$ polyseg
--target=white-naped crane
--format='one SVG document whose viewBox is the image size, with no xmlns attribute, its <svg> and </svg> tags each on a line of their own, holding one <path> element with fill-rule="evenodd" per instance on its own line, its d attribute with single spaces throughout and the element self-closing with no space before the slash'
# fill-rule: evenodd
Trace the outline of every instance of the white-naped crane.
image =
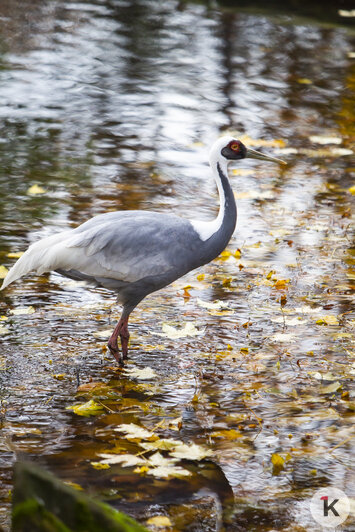
<svg viewBox="0 0 355 532">
<path fill-rule="evenodd" d="M 118 301 L 123 307 L 122 314 L 108 342 L 108 347 L 119 364 L 127 357 L 129 336 L 128 327 L 128 320 L 132 311 L 147 295 L 164 287 L 190 271 L 213 260 L 225 249 L 235 229 L 237 217 L 235 198 L 228 177 L 228 163 L 246 158 L 252 158 L 284 164 L 280 159 L 268 156 L 246 147 L 242 142 L 231 137 L 221 137 L 212 145 L 209 161 L 219 194 L 220 206 L 218 215 L 213 221 L 199 221 L 189 220 L 172 214 L 138 210 L 112 212 L 96 216 L 74 229 L 58 233 L 43 239 L 31 245 L 10 270 L 4 280 L 2 289 L 21 277 L 31 272 L 42 274 L 53 270 L 72 279 L 83 281 L 117 292 Z M 121 340 L 122 358 L 118 346 L 118 335 Z"/>
</svg>

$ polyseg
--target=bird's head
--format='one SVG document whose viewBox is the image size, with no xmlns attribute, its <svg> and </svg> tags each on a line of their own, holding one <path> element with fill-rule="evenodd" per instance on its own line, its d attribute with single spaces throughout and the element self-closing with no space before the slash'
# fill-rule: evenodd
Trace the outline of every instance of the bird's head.
<svg viewBox="0 0 355 532">
<path fill-rule="evenodd" d="M 277 163 L 285 165 L 286 163 L 280 159 L 268 156 L 260 152 L 251 149 L 246 147 L 241 141 L 236 139 L 232 137 L 221 137 L 216 141 L 212 147 L 210 156 L 211 160 L 214 159 L 225 159 L 228 161 L 238 160 L 246 158 L 251 158 L 263 160 Z"/>
</svg>

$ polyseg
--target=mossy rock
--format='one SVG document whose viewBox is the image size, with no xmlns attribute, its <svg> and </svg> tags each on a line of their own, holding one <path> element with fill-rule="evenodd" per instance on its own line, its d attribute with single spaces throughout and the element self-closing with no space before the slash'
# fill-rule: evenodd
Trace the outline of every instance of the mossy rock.
<svg viewBox="0 0 355 532">
<path fill-rule="evenodd" d="M 76 490 L 66 485 L 54 476 L 35 465 L 24 462 L 17 462 L 14 468 L 14 479 L 12 525 L 12 532 L 148 532 L 145 528 L 131 518 L 103 503 L 97 502 L 84 493 Z"/>
</svg>

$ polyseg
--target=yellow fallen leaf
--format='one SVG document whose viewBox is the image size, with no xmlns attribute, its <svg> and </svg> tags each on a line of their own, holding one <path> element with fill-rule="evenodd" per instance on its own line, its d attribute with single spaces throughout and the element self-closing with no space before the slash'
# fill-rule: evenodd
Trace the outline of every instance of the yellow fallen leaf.
<svg viewBox="0 0 355 532">
<path fill-rule="evenodd" d="M 192 473 L 186 469 L 179 466 L 172 465 L 168 466 L 159 466 L 148 470 L 146 474 L 154 476 L 157 478 L 178 478 L 186 476 L 191 476 Z"/>
<path fill-rule="evenodd" d="M 285 462 L 285 459 L 280 455 L 276 453 L 273 453 L 271 457 L 271 461 L 274 466 L 279 467 L 283 466 Z"/>
<path fill-rule="evenodd" d="M 9 270 L 4 266 L 2 265 L 0 265 L 0 279 L 4 279 L 6 276 Z"/>
<path fill-rule="evenodd" d="M 52 374 L 52 377 L 57 380 L 59 380 L 59 381 L 64 379 L 65 378 L 65 374 Z"/>
<path fill-rule="evenodd" d="M 36 184 L 33 184 L 27 191 L 27 195 L 38 195 L 46 193 L 46 190 L 42 187 Z"/>
<path fill-rule="evenodd" d="M 87 417 L 92 415 L 96 415 L 102 413 L 103 407 L 97 403 L 93 400 L 91 400 L 85 403 L 66 407 L 67 410 L 72 410 L 75 414 Z"/>
<path fill-rule="evenodd" d="M 175 458 L 191 460 L 195 460 L 199 461 L 205 458 L 205 457 L 213 455 L 213 451 L 202 446 L 194 443 L 188 444 L 181 443 L 177 445 L 174 451 L 169 454 Z"/>
<path fill-rule="evenodd" d="M 29 306 L 27 307 L 20 307 L 16 309 L 10 310 L 10 313 L 14 315 L 25 315 L 32 314 L 36 311 L 35 310 L 33 306 Z"/>
<path fill-rule="evenodd" d="M 128 424 L 122 424 L 115 428 L 114 430 L 118 432 L 122 432 L 126 434 L 126 437 L 130 438 L 147 440 L 152 438 L 157 439 L 159 438 L 152 432 L 140 426 L 133 423 Z"/>
<path fill-rule="evenodd" d="M 64 484 L 73 488 L 79 491 L 83 491 L 84 488 L 80 485 L 77 483 L 70 481 L 64 481 Z"/>
<path fill-rule="evenodd" d="M 296 154 L 298 153 L 298 149 L 289 147 L 291 148 L 280 148 L 276 150 L 276 154 L 287 155 Z"/>
<path fill-rule="evenodd" d="M 315 143 L 327 145 L 330 144 L 341 144 L 342 142 L 342 138 L 338 137 L 330 136 L 325 136 L 315 135 L 309 137 L 310 141 Z"/>
<path fill-rule="evenodd" d="M 6 327 L 0 324 L 0 335 L 5 334 L 7 334 L 9 331 L 10 330 Z"/>
<path fill-rule="evenodd" d="M 320 157 L 339 156 L 350 155 L 354 152 L 350 149 L 345 148 L 331 147 L 332 148 L 317 149 L 311 150 L 313 149 L 301 149 L 300 148 L 299 153 L 306 155 L 309 157 Z"/>
<path fill-rule="evenodd" d="M 228 277 L 223 279 L 222 284 L 224 287 L 228 287 L 230 286 L 232 281 L 233 281 L 233 278 L 232 277 Z"/>
<path fill-rule="evenodd" d="M 339 16 L 346 17 L 355 17 L 355 9 L 351 10 L 338 10 L 338 12 Z"/>
<path fill-rule="evenodd" d="M 171 521 L 170 520 L 167 516 L 156 516 L 149 518 L 145 524 L 150 525 L 159 528 L 171 527 L 172 525 Z"/>
<path fill-rule="evenodd" d="M 134 473 L 143 474 L 143 475 L 147 473 L 149 471 L 149 467 L 145 465 L 141 466 L 137 466 L 134 470 Z"/>
<path fill-rule="evenodd" d="M 321 325 L 338 325 L 339 323 L 339 322 L 336 316 L 332 315 L 326 315 L 316 321 L 316 324 Z"/>
<path fill-rule="evenodd" d="M 9 258 L 19 258 L 25 253 L 23 252 L 10 252 L 5 255 Z"/>
<path fill-rule="evenodd" d="M 355 185 L 354 185 L 348 189 L 348 191 L 351 195 L 355 195 Z"/>
<path fill-rule="evenodd" d="M 290 281 L 290 279 L 279 279 L 274 282 L 274 287 L 278 289 L 285 289 Z"/>
<path fill-rule="evenodd" d="M 156 451 L 151 457 L 147 459 L 148 464 L 153 467 L 169 467 L 177 461 L 175 458 L 167 457 L 167 458 L 162 455 L 159 451 Z"/>
<path fill-rule="evenodd" d="M 225 428 L 224 430 L 216 431 L 211 434 L 212 437 L 222 438 L 228 440 L 232 441 L 242 437 L 242 434 L 238 431 L 234 429 L 226 430 Z"/>
<path fill-rule="evenodd" d="M 156 450 L 169 451 L 173 450 L 179 445 L 183 443 L 183 442 L 169 438 L 161 438 L 163 439 L 158 439 L 154 441 L 150 441 L 142 442 L 139 445 L 145 449 L 148 450 Z"/>
<path fill-rule="evenodd" d="M 167 337 L 171 339 L 176 339 L 183 338 L 189 336 L 195 336 L 204 334 L 204 329 L 197 329 L 192 322 L 189 322 L 184 324 L 184 325 L 181 329 L 177 329 L 173 327 L 166 323 L 162 324 L 162 333 L 155 333 L 158 335 L 163 337 Z"/>
<path fill-rule="evenodd" d="M 224 260 L 229 258 L 232 254 L 230 251 L 226 250 L 222 251 L 218 258 Z"/>
<path fill-rule="evenodd" d="M 3 315 L 4 316 L 0 316 L 0 321 L 8 321 L 9 318 L 7 316 Z"/>
<path fill-rule="evenodd" d="M 254 146 L 263 147 L 273 147 L 278 148 L 285 147 L 286 145 L 285 141 L 281 139 L 254 139 L 250 137 L 247 135 L 239 135 L 238 137 L 242 142 L 247 144 L 250 147 Z"/>
<path fill-rule="evenodd" d="M 210 310 L 217 310 L 219 309 L 228 307 L 228 302 L 220 301 L 222 300 L 217 300 L 213 302 L 210 302 L 204 301 L 199 298 L 197 298 L 197 302 L 199 306 Z"/>
<path fill-rule="evenodd" d="M 88 383 L 84 383 L 77 388 L 77 393 L 87 393 L 95 391 L 100 391 L 100 390 L 108 388 L 106 384 L 102 382 L 90 382 Z"/>
<path fill-rule="evenodd" d="M 243 176 L 254 175 L 255 171 L 250 169 L 233 169 L 232 172 L 233 175 Z"/>
<path fill-rule="evenodd" d="M 196 278 L 197 278 L 198 281 L 200 281 L 204 280 L 205 276 L 205 274 L 198 274 Z"/>
<path fill-rule="evenodd" d="M 295 334 L 291 333 L 277 333 L 270 337 L 271 341 L 283 343 L 288 342 L 294 342 Z"/>
<path fill-rule="evenodd" d="M 133 467 L 138 465 L 145 464 L 146 460 L 142 458 L 135 455 L 129 454 L 121 454 L 103 453 L 99 453 L 98 457 L 99 456 L 104 459 L 99 463 L 104 464 L 109 466 L 119 464 L 123 467 Z"/>
<path fill-rule="evenodd" d="M 210 315 L 215 316 L 220 316 L 233 315 L 234 313 L 233 311 L 229 310 L 223 310 L 219 311 L 215 310 L 210 310 L 209 313 Z"/>
<path fill-rule="evenodd" d="M 200 141 L 195 141 L 197 142 L 194 142 L 187 147 L 196 148 L 203 147 L 204 145 L 204 143 Z"/>
<path fill-rule="evenodd" d="M 94 332 L 93 335 L 95 338 L 104 340 L 109 339 L 109 338 L 112 334 L 112 329 L 105 329 L 107 330 L 98 331 Z"/>
<path fill-rule="evenodd" d="M 314 83 L 309 79 L 307 78 L 299 78 L 298 77 L 297 82 L 301 84 L 306 84 L 306 85 Z"/>
<path fill-rule="evenodd" d="M 352 338 L 354 336 L 350 333 L 337 333 L 333 335 L 333 338 L 336 339 L 348 338 Z"/>
<path fill-rule="evenodd" d="M 100 470 L 105 469 L 109 469 L 110 467 L 110 465 L 106 463 L 100 462 L 90 462 L 90 463 L 95 469 Z"/>
<path fill-rule="evenodd" d="M 168 424 L 170 429 L 177 431 L 181 430 L 182 426 L 182 416 L 179 417 L 172 420 L 170 420 Z"/>
<path fill-rule="evenodd" d="M 335 393 L 342 385 L 341 384 L 339 381 L 337 381 L 325 386 L 321 387 L 320 389 L 320 393 L 323 394 Z"/>
<path fill-rule="evenodd" d="M 147 366 L 147 367 L 141 369 L 139 368 L 124 368 L 124 373 L 131 377 L 137 378 L 141 380 L 151 380 L 157 377 L 157 375 L 153 369 Z"/>
</svg>

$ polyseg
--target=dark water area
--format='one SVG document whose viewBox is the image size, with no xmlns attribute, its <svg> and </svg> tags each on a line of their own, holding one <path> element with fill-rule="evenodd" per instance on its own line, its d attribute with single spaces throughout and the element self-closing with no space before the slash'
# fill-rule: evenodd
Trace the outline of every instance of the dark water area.
<svg viewBox="0 0 355 532">
<path fill-rule="evenodd" d="M 143 301 L 132 315 L 130 360 L 122 372 L 104 347 L 120 313 L 113 294 L 103 289 L 92 289 L 53 273 L 25 277 L 0 294 L 0 526 L 9 531 L 13 463 L 18 457 L 32 460 L 156 530 L 153 517 L 166 516 L 170 523 L 160 530 L 188 531 L 245 530 L 320 531 L 308 508 L 316 489 L 335 486 L 354 498 L 354 364 L 353 335 L 354 245 L 352 227 L 355 163 L 355 75 L 354 14 L 349 3 L 299 4 L 255 4 L 128 1 L 1 0 L 0 13 L 0 276 L 15 262 L 17 254 L 37 239 L 78 225 L 98 213 L 130 209 L 169 211 L 193 219 L 211 219 L 217 212 L 217 194 L 207 163 L 209 146 L 224 132 L 239 136 L 246 145 L 288 161 L 285 168 L 249 160 L 233 164 L 229 174 L 238 204 L 238 227 L 224 255 Z M 159 441 L 166 439 L 197 445 L 200 451 L 179 459 L 160 446 L 160 465 L 151 463 Z M 144 457 L 145 464 L 108 463 L 102 455 Z M 67 407 L 95 401 L 97 414 L 82 416 Z M 155 434 L 131 438 L 121 427 L 132 423 Z M 354 530 L 354 507 L 342 530 Z"/>
</svg>

